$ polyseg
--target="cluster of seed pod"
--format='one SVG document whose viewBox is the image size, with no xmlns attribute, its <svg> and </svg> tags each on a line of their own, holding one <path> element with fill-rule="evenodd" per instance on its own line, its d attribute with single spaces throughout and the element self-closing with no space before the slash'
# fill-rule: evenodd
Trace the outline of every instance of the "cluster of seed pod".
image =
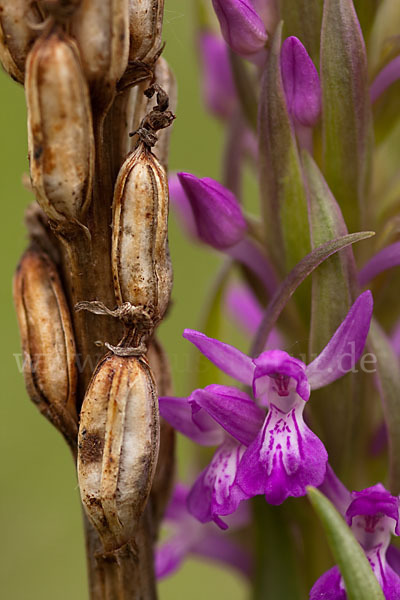
<svg viewBox="0 0 400 600">
<path fill-rule="evenodd" d="M 11 76 L 25 86 L 28 114 L 28 138 L 31 184 L 42 211 L 31 220 L 31 246 L 25 254 L 15 275 L 14 293 L 24 353 L 24 374 L 29 395 L 39 408 L 64 435 L 78 458 L 78 477 L 84 509 L 109 553 L 134 540 L 155 476 L 152 505 L 158 523 L 170 488 L 172 474 L 173 434 L 163 423 L 161 444 L 166 450 L 162 464 L 157 464 L 160 441 L 160 429 L 155 378 L 165 391 L 168 384 L 166 360 L 153 332 L 165 314 L 171 295 L 172 273 L 168 249 L 168 187 L 166 169 L 169 139 L 167 128 L 175 117 L 169 109 L 169 94 L 174 108 L 175 96 L 174 78 L 166 61 L 160 57 L 164 0 L 26 0 L 0 1 L 0 59 Z M 83 233 L 89 253 L 93 250 L 97 199 L 94 184 L 101 176 L 98 165 L 106 129 L 113 152 L 106 170 L 115 179 L 113 198 L 108 198 L 112 232 L 107 222 L 102 235 L 110 237 L 110 290 L 115 296 L 116 308 L 105 306 L 94 288 L 91 292 L 97 300 L 76 297 L 75 277 L 68 272 L 68 256 L 75 251 L 74 242 Z M 124 323 L 125 333 L 117 347 L 107 344 L 111 351 L 100 359 L 88 383 L 76 367 L 76 355 L 83 333 L 78 329 L 73 310 L 79 299 L 78 307 L 112 315 Z M 38 228 L 47 240 L 41 249 L 37 244 Z M 52 260 L 60 256 L 59 265 Z"/>
</svg>

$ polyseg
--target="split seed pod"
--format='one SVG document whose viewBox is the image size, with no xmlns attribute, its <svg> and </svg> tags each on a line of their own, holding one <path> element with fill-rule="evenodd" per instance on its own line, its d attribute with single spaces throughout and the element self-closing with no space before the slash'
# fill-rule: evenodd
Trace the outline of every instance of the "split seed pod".
<svg viewBox="0 0 400 600">
<path fill-rule="evenodd" d="M 129 33 L 130 37 L 129 56 L 130 62 L 140 61 L 149 64 L 153 61 L 160 49 L 161 45 L 164 5 L 164 0 L 130 0 L 129 7 Z"/>
<path fill-rule="evenodd" d="M 108 104 L 114 96 L 116 84 L 123 74 L 127 66 L 129 46 L 129 0 L 82 0 L 81 4 L 71 20 L 71 33 L 78 43 L 80 49 L 85 76 L 93 93 L 93 98 L 101 103 L 101 109 Z"/>
<path fill-rule="evenodd" d="M 154 325 L 161 320 L 169 303 L 172 285 L 172 272 L 168 246 L 168 210 L 169 206 L 168 185 L 165 170 L 158 160 L 141 141 L 138 146 L 126 160 L 120 170 L 115 187 L 113 206 L 112 239 L 112 267 L 116 298 L 119 305 L 128 303 L 135 307 L 141 307 L 150 317 Z"/>
<path fill-rule="evenodd" d="M 28 139 L 31 179 L 39 204 L 50 220 L 60 228 L 70 227 L 71 223 L 82 222 L 91 197 L 94 162 L 94 143 L 91 110 L 87 85 L 82 72 L 76 44 L 59 30 L 55 30 L 46 37 L 37 41 L 29 56 L 27 64 L 26 93 L 28 112 Z"/>
<path fill-rule="evenodd" d="M 32 6 L 31 0 L 0 0 L 0 60 L 5 70 L 17 81 L 23 84 L 25 76 L 25 65 L 28 54 L 38 34 L 31 25 L 38 24 L 41 20 L 39 12 Z"/>
<path fill-rule="evenodd" d="M 39 409 L 63 434 L 72 446 L 76 445 L 77 429 L 76 398 L 77 372 L 75 361 L 76 351 L 70 315 L 60 280 L 55 266 L 47 255 L 32 247 L 25 252 L 14 277 L 13 291 L 23 350 L 23 366 L 26 388 L 31 399 Z"/>
<path fill-rule="evenodd" d="M 154 381 L 146 360 L 133 357 L 120 357 L 109 354 L 98 364 L 88 388 L 82 407 L 78 443 L 78 477 L 82 501 L 89 518 L 97 530 L 106 550 L 114 550 L 131 540 L 137 533 L 138 524 L 149 496 L 158 457 L 159 431 L 158 400 Z"/>
</svg>

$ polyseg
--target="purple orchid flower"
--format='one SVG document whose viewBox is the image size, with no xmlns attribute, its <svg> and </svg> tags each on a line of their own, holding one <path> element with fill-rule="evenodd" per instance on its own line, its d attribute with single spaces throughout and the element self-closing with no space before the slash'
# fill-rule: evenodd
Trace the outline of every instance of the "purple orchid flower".
<svg viewBox="0 0 400 600">
<path fill-rule="evenodd" d="M 191 516 L 187 509 L 186 503 L 189 491 L 187 487 L 178 483 L 175 487 L 164 517 L 167 527 L 172 530 L 172 535 L 158 545 L 155 555 L 155 567 L 157 579 L 163 578 L 175 572 L 189 555 L 193 555 L 217 561 L 240 572 L 246 577 L 250 577 L 252 564 L 251 557 L 241 546 L 228 536 L 222 533 L 212 525 L 204 526 Z M 240 509 L 230 519 L 229 523 L 233 531 L 244 527 L 251 521 L 247 505 L 242 504 Z"/>
<path fill-rule="evenodd" d="M 391 495 L 380 483 L 358 492 L 349 492 L 336 476 L 332 469 L 328 466 L 326 479 L 320 489 L 328 496 L 345 518 L 363 549 L 380 584 L 387 600 L 398 600 L 400 596 L 400 577 L 397 570 L 400 566 L 398 553 L 395 548 L 389 546 L 392 533 L 398 536 L 400 532 L 399 515 L 399 498 Z M 346 600 L 347 596 L 344 584 L 338 567 L 335 566 L 320 577 L 314 585 L 310 593 L 310 600 Z"/>
<path fill-rule="evenodd" d="M 227 44 L 231 47 L 233 51 L 247 58 L 258 61 L 260 53 L 265 53 L 264 47 L 267 39 L 266 29 L 262 20 L 256 11 L 251 0 L 212 0 L 214 9 L 220 24 L 222 34 Z"/>
<path fill-rule="evenodd" d="M 296 122 L 306 127 L 313 127 L 318 122 L 321 112 L 321 88 L 317 70 L 312 61 L 305 48 L 298 38 L 291 36 L 284 41 L 281 51 L 281 70 L 283 83 L 288 111 L 295 124 Z"/>
<path fill-rule="evenodd" d="M 237 101 L 234 82 L 230 65 L 227 45 L 220 37 L 208 31 L 205 31 L 200 33 L 200 38 L 199 42 L 203 67 L 203 93 L 206 105 L 211 113 L 225 120 L 231 117 Z"/>
<path fill-rule="evenodd" d="M 270 504 L 280 504 L 289 496 L 298 497 L 306 494 L 306 485 L 320 486 L 324 479 L 328 457 L 324 445 L 303 421 L 303 412 L 311 390 L 320 388 L 336 380 L 352 369 L 360 357 L 366 341 L 372 315 L 372 294 L 366 290 L 354 303 L 345 319 L 317 358 L 308 365 L 281 350 L 268 350 L 254 360 L 233 347 L 193 330 L 185 330 L 184 337 L 190 341 L 209 359 L 224 372 L 252 388 L 257 404 L 246 394 L 232 387 L 214 385 L 194 392 L 189 398 L 160 398 L 160 414 L 180 431 L 196 441 L 206 435 L 208 440 L 212 434 L 220 445 L 211 462 L 196 481 L 188 500 L 189 511 L 202 522 L 213 520 L 224 527 L 219 517 L 234 512 L 242 500 L 263 493 Z M 265 406 L 269 410 L 265 416 Z"/>
</svg>

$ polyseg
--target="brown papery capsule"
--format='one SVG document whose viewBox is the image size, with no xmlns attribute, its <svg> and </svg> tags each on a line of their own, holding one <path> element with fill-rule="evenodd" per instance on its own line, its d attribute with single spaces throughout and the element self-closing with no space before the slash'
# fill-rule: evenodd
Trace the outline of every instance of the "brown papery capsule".
<svg viewBox="0 0 400 600">
<path fill-rule="evenodd" d="M 151 504 L 156 523 L 161 523 L 167 505 L 169 500 L 174 482 L 175 466 L 175 431 L 171 425 L 164 419 L 160 416 L 160 450 L 151 493 Z M 162 346 L 158 340 L 153 337 L 149 347 L 147 357 L 154 376 L 159 394 L 159 396 L 170 396 L 172 393 L 172 381 L 170 369 L 167 356 Z"/>
<path fill-rule="evenodd" d="M 118 304 L 128 303 L 136 307 L 142 307 L 155 323 L 162 319 L 169 302 L 172 285 L 172 273 L 168 247 L 168 207 L 169 203 L 168 184 L 165 169 L 144 143 L 140 142 L 138 146 L 126 160 L 122 166 L 118 176 L 114 192 L 112 234 L 112 263 L 115 291 Z"/>
<path fill-rule="evenodd" d="M 39 39 L 30 53 L 27 64 L 26 93 L 28 112 L 28 139 L 31 179 L 39 204 L 50 220 L 61 228 L 70 227 L 71 223 L 82 222 L 91 197 L 94 162 L 94 143 L 91 110 L 87 85 L 82 72 L 77 48 L 74 42 L 57 29 L 44 38 Z"/>
<path fill-rule="evenodd" d="M 81 54 L 84 72 L 93 93 L 94 101 L 98 100 L 101 106 L 110 101 L 114 94 L 116 83 L 120 79 L 126 68 L 128 60 L 129 40 L 129 0 L 82 0 L 80 7 L 75 13 L 71 21 L 71 33 L 78 43 Z"/>
<path fill-rule="evenodd" d="M 39 11 L 33 6 L 31 0 L 0 0 L 0 60 L 5 70 L 16 80 L 21 83 L 24 83 L 25 75 L 25 65 L 28 54 L 35 40 L 38 35 L 38 31 L 31 26 L 40 23 L 41 19 Z"/>
<path fill-rule="evenodd" d="M 55 266 L 48 256 L 32 247 L 25 252 L 14 277 L 13 291 L 23 350 L 23 368 L 26 387 L 30 397 L 40 410 L 64 435 L 72 445 L 76 444 L 77 428 L 76 399 L 77 373 L 75 361 L 76 354 L 74 338 L 70 315 L 60 280 Z"/>
<path fill-rule="evenodd" d="M 131 62 L 139 61 L 148 63 L 152 62 L 160 49 L 161 45 L 164 5 L 164 0 L 130 0 L 129 5 L 129 33 L 130 37 L 129 58 Z"/>
<path fill-rule="evenodd" d="M 146 359 L 132 357 L 120 357 L 113 355 L 104 358 L 97 367 L 90 383 L 82 406 L 78 446 L 78 477 L 82 501 L 89 518 L 98 531 L 106 550 L 116 549 L 135 537 L 139 521 L 144 509 L 150 492 L 158 456 L 159 432 L 158 400 L 154 381 Z"/>
</svg>

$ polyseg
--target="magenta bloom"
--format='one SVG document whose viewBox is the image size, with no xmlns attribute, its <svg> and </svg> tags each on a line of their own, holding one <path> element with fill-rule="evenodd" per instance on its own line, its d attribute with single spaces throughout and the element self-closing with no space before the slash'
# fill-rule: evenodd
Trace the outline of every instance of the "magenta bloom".
<svg viewBox="0 0 400 600">
<path fill-rule="evenodd" d="M 233 347 L 193 330 L 185 330 L 184 336 L 224 372 L 252 388 L 255 401 L 246 394 L 232 387 L 215 385 L 193 392 L 189 398 L 160 398 L 160 411 L 163 417 L 184 434 L 201 443 L 209 443 L 211 435 L 219 446 L 210 464 L 199 477 L 191 491 L 188 502 L 189 511 L 202 522 L 213 520 L 223 526 L 219 517 L 235 511 L 241 501 L 263 493 L 270 504 L 280 504 L 289 496 L 298 497 L 306 494 L 306 485 L 320 486 L 324 480 L 328 456 L 323 444 L 304 422 L 303 412 L 311 390 L 320 388 L 336 380 L 352 369 L 360 357 L 365 344 L 372 314 L 372 294 L 367 290 L 356 300 L 345 319 L 317 358 L 308 365 L 281 350 L 267 350 L 254 360 Z"/>
<path fill-rule="evenodd" d="M 188 488 L 182 484 L 177 484 L 174 490 L 165 515 L 165 523 L 172 534 L 157 546 L 155 554 L 155 568 L 157 578 L 163 578 L 175 572 L 189 555 L 193 555 L 213 560 L 239 571 L 248 578 L 251 572 L 251 557 L 237 542 L 211 525 L 205 526 L 199 523 L 188 511 L 186 506 L 188 493 Z M 247 507 L 244 503 L 240 510 L 230 518 L 230 525 L 233 530 L 244 527 L 249 523 L 250 517 Z"/>
<path fill-rule="evenodd" d="M 227 44 L 218 36 L 206 31 L 200 34 L 200 47 L 203 66 L 203 93 L 206 104 L 211 113 L 223 119 L 229 119 L 232 115 L 236 102 L 236 94 L 229 60 Z"/>
<path fill-rule="evenodd" d="M 201 240 L 219 250 L 228 248 L 238 243 L 245 235 L 247 227 L 241 208 L 234 194 L 218 182 L 210 178 L 200 178 L 188 173 L 178 173 L 179 180 L 192 208 L 198 235 Z"/>
<path fill-rule="evenodd" d="M 227 44 L 237 53 L 250 59 L 263 50 L 267 39 L 267 33 L 263 21 L 254 8 L 251 0 L 212 0 L 214 9 L 220 24 L 222 34 Z"/>
<path fill-rule="evenodd" d="M 400 578 L 395 569 L 400 567 L 398 559 L 398 553 L 395 548 L 389 546 L 392 533 L 398 536 L 400 532 L 399 519 L 399 498 L 391 495 L 380 483 L 359 492 L 350 493 L 336 477 L 329 467 L 322 489 L 342 513 L 364 551 L 381 586 L 386 600 L 398 600 L 400 596 Z M 320 577 L 314 585 L 310 593 L 310 600 L 346 600 L 347 596 L 344 584 L 338 567 L 335 566 Z"/>
<path fill-rule="evenodd" d="M 305 48 L 298 38 L 291 36 L 284 41 L 281 51 L 281 70 L 288 111 L 294 121 L 306 127 L 312 127 L 318 122 L 321 112 L 321 88 L 318 73 L 312 61 Z"/>
</svg>

